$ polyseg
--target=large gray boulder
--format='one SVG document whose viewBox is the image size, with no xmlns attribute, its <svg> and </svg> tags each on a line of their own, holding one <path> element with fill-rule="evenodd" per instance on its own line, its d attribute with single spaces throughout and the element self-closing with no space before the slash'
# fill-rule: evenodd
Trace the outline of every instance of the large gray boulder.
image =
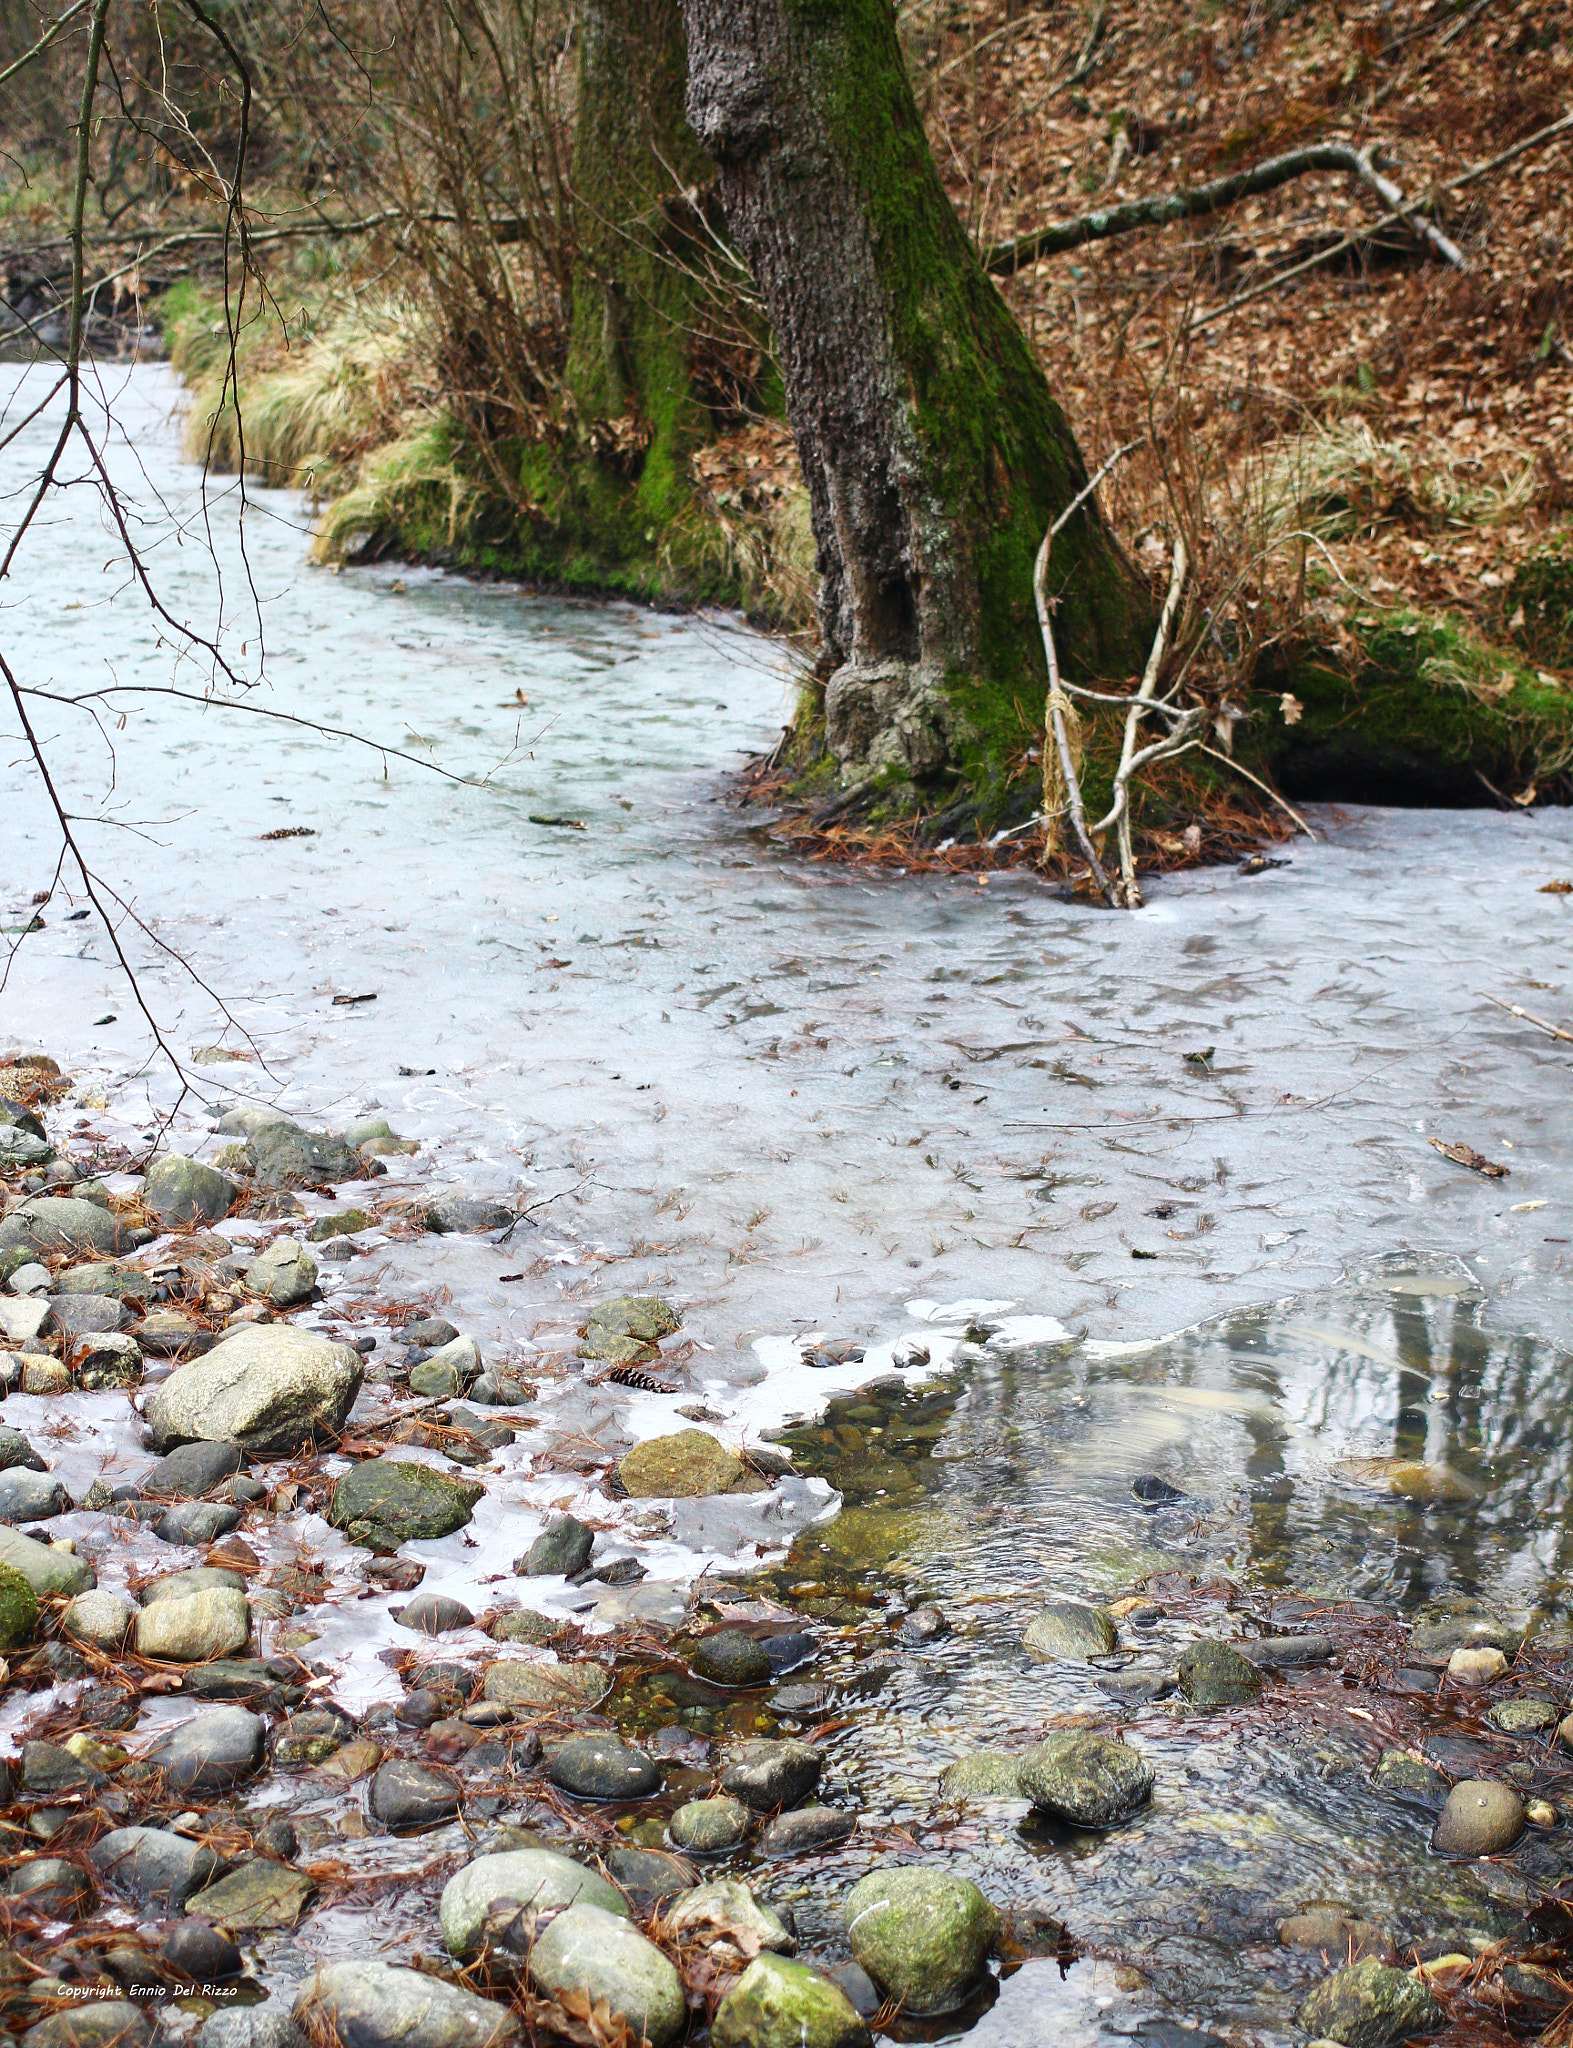
<svg viewBox="0 0 1573 2048">
<path fill-rule="evenodd" d="M 111 1212 L 94 1203 L 73 1198 L 39 1196 L 23 1201 L 0 1224 L 0 1251 L 16 1246 L 39 1252 L 111 1252 L 127 1247 L 131 1239 Z"/>
<path fill-rule="evenodd" d="M 166 1228 L 218 1221 L 228 1214 L 239 1193 L 236 1183 L 223 1173 L 191 1158 L 169 1153 L 156 1159 L 146 1172 L 142 1194 L 144 1204 Z"/>
<path fill-rule="evenodd" d="M 636 2037 L 642 2036 L 656 2048 L 665 2048 L 685 2026 L 687 2016 L 682 1981 L 671 1961 L 624 1918 L 581 1899 L 551 1920 L 535 1937 L 528 1965 L 536 1988 L 550 1998 L 569 1990 L 585 1994 L 594 2006 L 605 1999 L 614 2020 L 622 2020 Z"/>
<path fill-rule="evenodd" d="M 508 2008 L 426 1974 L 375 1960 L 340 1962 L 322 1968 L 298 1995 L 293 2016 L 311 2038 L 329 2037 L 343 2048 L 508 2048 L 520 2039 L 520 2022 Z"/>
<path fill-rule="evenodd" d="M 287 1456 L 301 1450 L 319 1434 L 338 1435 L 361 1386 L 363 1367 L 359 1352 L 289 1325 L 251 1325 L 235 1330 L 202 1357 L 181 1366 L 149 1398 L 145 1415 L 160 1452 L 191 1440 L 229 1441 L 258 1457 Z"/>
<path fill-rule="evenodd" d="M 597 1873 L 550 1849 L 530 1848 L 480 1857 L 457 1872 L 444 1888 L 438 1909 L 443 1942 L 454 1956 L 465 1957 L 479 1951 L 488 1914 L 494 1902 L 512 1899 L 522 1908 L 533 1906 L 540 1913 L 555 1913 L 583 1898 L 610 1913 L 627 1917 L 629 1909 L 621 1894 Z"/>
</svg>

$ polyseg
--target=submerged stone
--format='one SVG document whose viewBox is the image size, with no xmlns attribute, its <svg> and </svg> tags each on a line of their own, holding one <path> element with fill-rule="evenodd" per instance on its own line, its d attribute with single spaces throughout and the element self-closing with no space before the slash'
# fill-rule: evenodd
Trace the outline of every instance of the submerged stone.
<svg viewBox="0 0 1573 2048">
<path fill-rule="evenodd" d="M 650 1797 L 661 1788 L 660 1769 L 646 1753 L 609 1734 L 574 1737 L 558 1745 L 548 1754 L 547 1775 L 553 1785 L 576 1796 L 600 1799 L 637 1799 Z"/>
<path fill-rule="evenodd" d="M 754 1959 L 724 1997 L 711 2027 L 713 2048 L 868 2048 L 872 2038 L 866 2025 L 839 1985 L 804 1964 L 765 1952 Z"/>
<path fill-rule="evenodd" d="M 1024 1753 L 1019 1762 L 1019 1783 L 1035 1808 L 1084 1827 L 1109 1828 L 1127 1817 L 1148 1799 L 1155 1778 L 1151 1763 L 1125 1744 L 1086 1731 L 1056 1734 Z"/>
<path fill-rule="evenodd" d="M 1113 1652 L 1117 1638 L 1114 1622 L 1104 1610 L 1076 1602 L 1057 1601 L 1045 1606 L 1027 1627 L 1022 1644 L 1035 1662 L 1082 1661 Z"/>
<path fill-rule="evenodd" d="M 746 1837 L 750 1820 L 750 1808 L 733 1798 L 707 1798 L 684 1803 L 672 1813 L 668 1825 L 671 1840 L 680 1848 L 695 1854 L 713 1854 L 732 1849 Z"/>
<path fill-rule="evenodd" d="M 953 1800 L 972 1799 L 1021 1799 L 1026 1797 L 1020 1778 L 1020 1757 L 1003 1752 L 983 1751 L 956 1760 L 942 1771 L 939 1786 L 942 1797 Z"/>
<path fill-rule="evenodd" d="M 1507 1733 L 1536 1732 L 1553 1724 L 1558 1718 L 1558 1710 L 1553 1702 L 1542 1697 L 1530 1696 L 1497 1702 L 1486 1716 L 1491 1725 Z"/>
<path fill-rule="evenodd" d="M 1439 1813 L 1446 1802 L 1450 1788 L 1447 1779 L 1431 1765 L 1400 1750 L 1388 1749 L 1383 1752 L 1372 1775 L 1372 1784 L 1375 1789 L 1403 1802 Z"/>
<path fill-rule="evenodd" d="M 1372 1957 L 1331 1975 L 1308 1996 L 1297 2013 L 1298 2025 L 1315 2039 L 1333 2040 L 1345 2048 L 1377 2048 L 1440 2028 L 1445 2015 L 1427 1986 L 1421 1980 Z"/>
<path fill-rule="evenodd" d="M 1220 1707 L 1249 1701 L 1261 1691 L 1262 1680 L 1256 1669 L 1232 1645 L 1212 1639 L 1202 1639 L 1189 1645 L 1178 1660 L 1179 1685 L 1187 1701 L 1199 1711 L 1210 1711 Z"/>
<path fill-rule="evenodd" d="M 503 1705 L 543 1710 L 583 1709 L 595 1706 L 611 1688 L 612 1675 L 606 1666 L 589 1659 L 548 1664 L 508 1658 L 485 1665 L 482 1696 Z"/>
<path fill-rule="evenodd" d="M 817 1785 L 824 1765 L 819 1751 L 809 1744 L 788 1738 L 779 1740 L 759 1739 L 745 1741 L 728 1757 L 721 1772 L 722 1789 L 756 1811 L 765 1812 L 800 1806 Z"/>
<path fill-rule="evenodd" d="M 767 1683 L 771 1675 L 770 1655 L 755 1638 L 741 1630 L 724 1629 L 701 1640 L 691 1657 L 691 1667 L 696 1675 L 714 1684 L 732 1688 L 754 1687 Z"/>
</svg>

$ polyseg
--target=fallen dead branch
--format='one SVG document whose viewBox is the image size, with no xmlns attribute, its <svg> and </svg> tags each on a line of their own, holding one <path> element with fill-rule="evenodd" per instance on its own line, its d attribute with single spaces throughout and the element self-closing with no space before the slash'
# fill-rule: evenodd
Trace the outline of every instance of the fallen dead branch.
<svg viewBox="0 0 1573 2048">
<path fill-rule="evenodd" d="M 1494 1179 L 1508 1177 L 1510 1170 L 1504 1165 L 1487 1160 L 1483 1155 L 1464 1143 L 1449 1143 L 1432 1136 L 1427 1142 L 1445 1158 L 1485 1177 Z"/>
<path fill-rule="evenodd" d="M 1529 1012 L 1522 1006 L 1510 1003 L 1487 992 L 1481 991 L 1483 998 L 1515 1017 L 1529 1023 L 1555 1039 L 1573 1043 L 1573 1032 L 1557 1026 Z"/>
<path fill-rule="evenodd" d="M 1455 269 L 1468 268 L 1463 252 L 1433 223 L 1420 216 L 1395 185 L 1376 168 L 1374 147 L 1361 149 L 1348 142 L 1325 142 L 1292 151 L 1206 184 L 1103 208 L 986 249 L 983 267 L 993 275 L 1008 276 L 1047 256 L 1145 228 L 1216 213 L 1248 197 L 1270 192 L 1297 178 L 1318 171 L 1348 171 L 1370 186 L 1390 210 L 1392 221 L 1405 223 Z"/>
</svg>

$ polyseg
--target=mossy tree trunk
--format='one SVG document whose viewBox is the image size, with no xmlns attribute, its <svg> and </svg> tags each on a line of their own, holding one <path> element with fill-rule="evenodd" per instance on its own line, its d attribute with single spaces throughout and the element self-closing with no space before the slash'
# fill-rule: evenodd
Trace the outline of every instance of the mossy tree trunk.
<svg viewBox="0 0 1573 2048">
<path fill-rule="evenodd" d="M 813 514 L 821 577 L 828 738 L 847 782 L 889 771 L 921 781 L 961 769 L 971 784 L 988 783 L 1025 740 L 1020 706 L 1042 713 L 1044 664 L 1033 609 L 1032 568 L 1046 526 L 1087 481 L 1070 428 L 1011 313 L 987 278 L 941 184 L 904 66 L 890 0 L 682 0 L 688 37 L 688 120 L 718 169 L 726 220 L 767 305 Z M 1091 503 L 1056 538 L 1052 572 L 1061 663 L 1073 674 L 1137 667 L 1152 615 L 1148 596 Z"/>
</svg>

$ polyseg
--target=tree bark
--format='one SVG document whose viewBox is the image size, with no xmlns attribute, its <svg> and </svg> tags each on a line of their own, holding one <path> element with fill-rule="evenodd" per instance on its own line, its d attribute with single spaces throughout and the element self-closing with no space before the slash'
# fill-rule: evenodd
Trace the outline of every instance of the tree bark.
<svg viewBox="0 0 1573 2048">
<path fill-rule="evenodd" d="M 956 770 L 981 787 L 1022 747 L 1043 695 L 1043 657 L 1034 621 L 1033 562 L 1045 529 L 1087 480 L 1072 433 L 1008 308 L 988 279 L 945 193 L 913 98 L 888 0 L 683 0 L 688 46 L 688 120 L 717 167 L 728 226 L 760 289 L 771 321 L 818 541 L 828 741 L 847 783 L 888 773 L 921 781 Z M 1153 615 L 1149 597 L 1090 502 L 1056 543 L 1057 640 L 1071 673 L 1138 669 Z"/>
</svg>

